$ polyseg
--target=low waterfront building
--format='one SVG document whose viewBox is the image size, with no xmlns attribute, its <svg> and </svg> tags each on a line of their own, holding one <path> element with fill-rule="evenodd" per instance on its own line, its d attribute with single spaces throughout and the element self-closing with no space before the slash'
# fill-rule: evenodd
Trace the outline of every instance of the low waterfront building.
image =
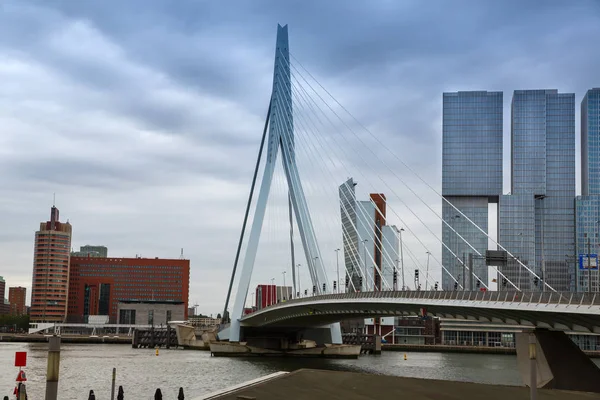
<svg viewBox="0 0 600 400">
<path fill-rule="evenodd" d="M 122 300 L 118 302 L 118 324 L 125 324 L 137 325 L 144 324 L 158 326 L 165 326 L 170 321 L 181 321 L 185 320 L 186 304 L 182 301 L 139 300 Z"/>
</svg>

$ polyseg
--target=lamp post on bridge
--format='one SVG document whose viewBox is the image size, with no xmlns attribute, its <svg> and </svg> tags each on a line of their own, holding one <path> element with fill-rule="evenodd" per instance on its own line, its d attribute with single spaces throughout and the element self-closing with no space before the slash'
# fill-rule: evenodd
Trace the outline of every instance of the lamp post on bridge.
<svg viewBox="0 0 600 400">
<path fill-rule="evenodd" d="M 360 242 L 363 243 L 364 267 L 364 282 L 365 290 L 363 291 L 367 291 L 368 289 L 368 283 L 367 268 L 366 249 L 366 244 L 368 241 L 368 239 L 365 239 Z M 362 291 L 362 286 L 361 289 Z"/>
<path fill-rule="evenodd" d="M 284 271 L 282 272 L 283 278 L 283 289 L 281 289 L 286 291 L 286 296 L 288 293 L 286 286 L 285 275 L 286 277 L 286 271 Z M 285 301 L 286 298 L 282 296 L 282 297 Z"/>
<path fill-rule="evenodd" d="M 275 278 L 271 278 L 271 295 L 269 299 L 269 305 L 275 304 L 276 302 L 276 287 L 274 281 L 275 283 Z M 275 302 L 273 298 L 274 298 L 275 296 Z M 274 294 L 273 292 L 274 290 Z"/>
<path fill-rule="evenodd" d="M 400 230 L 398 230 L 400 246 L 400 259 L 401 265 L 402 285 L 402 291 L 406 290 L 405 281 L 404 267 L 403 256 L 403 248 L 402 233 L 404 230 L 404 228 L 400 228 Z"/>
<path fill-rule="evenodd" d="M 340 248 L 336 248 L 338 249 L 335 249 L 336 256 L 336 260 L 337 278 L 337 292 L 339 293 L 340 278 L 339 275 L 339 254 Z"/>
<path fill-rule="evenodd" d="M 429 263 L 429 259 L 431 254 L 432 253 L 428 251 L 426 252 L 427 256 L 426 272 L 426 276 L 425 289 L 427 292 L 428 281 L 428 277 Z"/>
<path fill-rule="evenodd" d="M 320 257 L 316 256 L 314 257 L 313 258 L 313 265 L 315 268 L 315 272 L 316 270 L 316 260 Z M 316 293 L 316 292 L 317 291 L 313 290 L 313 295 L 317 294 Z M 314 288 L 315 285 L 313 285 L 313 289 Z"/>
<path fill-rule="evenodd" d="M 297 264 L 297 268 L 298 286 L 298 293 L 301 294 L 302 292 L 301 286 L 300 283 L 300 268 L 301 264 Z M 301 295 L 297 296 L 300 297 L 300 296 Z"/>
</svg>

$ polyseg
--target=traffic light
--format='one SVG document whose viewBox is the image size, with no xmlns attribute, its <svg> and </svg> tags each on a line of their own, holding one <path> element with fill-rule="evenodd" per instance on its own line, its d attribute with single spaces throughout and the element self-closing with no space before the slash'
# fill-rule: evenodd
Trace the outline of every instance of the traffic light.
<svg viewBox="0 0 600 400">
<path fill-rule="evenodd" d="M 454 282 L 454 290 L 457 290 L 458 288 L 458 282 Z"/>
<path fill-rule="evenodd" d="M 434 285 L 434 288 L 437 292 L 438 288 L 438 282 L 436 281 Z"/>
<path fill-rule="evenodd" d="M 506 287 L 507 285 L 507 280 L 508 279 L 504 278 L 502 280 L 503 287 Z"/>
<path fill-rule="evenodd" d="M 333 290 L 335 291 L 337 288 L 337 281 L 334 280 L 333 283 Z"/>
<path fill-rule="evenodd" d="M 348 287 L 349 287 L 349 276 L 346 275 L 345 282 L 345 286 Z"/>
<path fill-rule="evenodd" d="M 322 288 L 323 292 L 327 291 L 326 290 L 326 285 L 327 284 L 323 283 Z"/>
<path fill-rule="evenodd" d="M 534 277 L 534 285 L 537 286 L 538 286 L 539 281 L 538 277 Z"/>
<path fill-rule="evenodd" d="M 359 277 L 359 288 L 362 288 L 363 281 L 363 277 L 361 277 L 363 276 Z"/>
<path fill-rule="evenodd" d="M 396 284 L 397 282 L 397 271 L 394 271 L 393 274 L 393 283 Z"/>
<path fill-rule="evenodd" d="M 481 281 L 479 280 L 477 280 L 476 284 L 476 288 L 479 289 L 480 287 Z"/>
<path fill-rule="evenodd" d="M 304 290 L 304 295 L 307 296 L 307 289 Z"/>
<path fill-rule="evenodd" d="M 300 297 L 300 292 L 297 292 L 296 295 L 296 297 Z"/>
<path fill-rule="evenodd" d="M 419 270 L 417 269 L 415 269 L 415 278 L 418 279 L 419 277 Z"/>
<path fill-rule="evenodd" d="M 313 296 L 316 292 L 316 287 L 317 286 L 313 285 Z"/>
</svg>

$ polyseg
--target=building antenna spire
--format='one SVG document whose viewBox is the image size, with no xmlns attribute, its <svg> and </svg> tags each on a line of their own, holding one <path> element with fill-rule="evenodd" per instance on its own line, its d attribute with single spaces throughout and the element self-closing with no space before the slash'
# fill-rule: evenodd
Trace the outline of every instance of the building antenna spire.
<svg viewBox="0 0 600 400">
<path fill-rule="evenodd" d="M 56 197 L 54 192 L 53 195 L 53 207 L 55 207 L 55 197 Z"/>
</svg>

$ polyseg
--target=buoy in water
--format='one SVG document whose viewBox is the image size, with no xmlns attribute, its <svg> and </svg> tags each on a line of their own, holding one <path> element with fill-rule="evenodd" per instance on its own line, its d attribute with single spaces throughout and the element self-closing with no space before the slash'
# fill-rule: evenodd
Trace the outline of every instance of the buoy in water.
<svg viewBox="0 0 600 400">
<path fill-rule="evenodd" d="M 407 356 L 408 355 L 404 354 L 404 360 L 407 360 Z M 158 355 L 158 354 L 157 353 L 157 355 Z"/>
</svg>

